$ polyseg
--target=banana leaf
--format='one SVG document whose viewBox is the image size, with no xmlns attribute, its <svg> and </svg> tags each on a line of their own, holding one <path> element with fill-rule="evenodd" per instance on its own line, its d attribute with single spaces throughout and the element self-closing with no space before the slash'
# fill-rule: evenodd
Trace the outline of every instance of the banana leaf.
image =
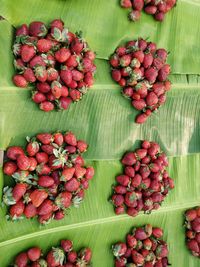
<svg viewBox="0 0 200 267">
<path fill-rule="evenodd" d="M 72 208 L 66 218 L 59 222 L 54 221 L 45 226 L 39 226 L 36 219 L 22 221 L 14 223 L 5 220 L 6 208 L 0 208 L 0 266 L 6 267 L 17 253 L 34 245 L 40 245 L 46 252 L 52 246 L 58 244 L 61 238 L 71 238 L 74 242 L 75 248 L 90 246 L 93 251 L 93 266 L 98 267 L 108 267 L 113 266 L 113 257 L 110 249 L 112 244 L 119 240 L 123 240 L 132 227 L 151 223 L 164 229 L 165 234 L 164 238 L 168 242 L 170 251 L 169 259 L 172 266 L 181 267 L 199 267 L 199 259 L 192 256 L 185 246 L 184 211 L 200 203 L 200 170 L 199 166 L 200 156 L 200 130 L 199 126 L 200 98 L 199 70 L 200 60 L 199 56 L 200 40 L 198 21 L 200 13 L 200 2 L 196 0 L 179 0 L 177 6 L 167 15 L 166 19 L 162 24 L 155 22 L 151 16 L 142 13 L 142 19 L 136 24 L 130 23 L 126 17 L 127 11 L 120 8 L 118 0 L 109 1 L 103 0 L 90 1 L 72 0 L 20 0 L 0 0 L 0 15 L 7 19 L 0 21 L 0 48 L 1 54 L 0 71 L 0 148 L 4 150 L 11 145 L 25 145 L 25 137 L 34 135 L 39 132 L 62 130 L 72 130 L 78 137 L 87 141 L 90 146 L 85 156 L 87 164 L 95 166 L 96 172 L 85 198 L 79 209 Z M 24 22 L 28 23 L 33 20 L 41 20 L 48 23 L 55 18 L 62 18 L 67 26 L 73 31 L 82 30 L 91 48 L 97 52 L 97 66 L 96 83 L 80 102 L 70 106 L 69 110 L 62 112 L 52 112 L 46 115 L 30 100 L 31 88 L 25 89 L 16 88 L 13 84 L 11 79 L 14 72 L 13 64 L 12 47 L 14 28 Z M 136 38 L 141 36 L 157 43 L 159 47 L 165 47 L 170 51 L 169 62 L 172 66 L 172 74 L 170 78 L 173 83 L 172 91 L 168 93 L 168 99 L 165 105 L 142 126 L 133 123 L 137 112 L 132 108 L 130 102 L 121 96 L 121 89 L 112 80 L 110 76 L 110 68 L 107 60 L 116 47 L 127 40 Z M 134 149 L 142 139 L 153 140 L 160 143 L 162 148 L 168 155 L 170 159 L 169 172 L 175 181 L 175 188 L 166 199 L 161 208 L 150 215 L 141 214 L 134 219 L 126 215 L 115 216 L 112 204 L 108 201 L 111 194 L 115 176 L 123 170 L 119 160 L 125 151 Z M 4 185 L 10 184 L 8 177 L 3 177 L 2 168 L 0 174 L 0 193 Z"/>
</svg>

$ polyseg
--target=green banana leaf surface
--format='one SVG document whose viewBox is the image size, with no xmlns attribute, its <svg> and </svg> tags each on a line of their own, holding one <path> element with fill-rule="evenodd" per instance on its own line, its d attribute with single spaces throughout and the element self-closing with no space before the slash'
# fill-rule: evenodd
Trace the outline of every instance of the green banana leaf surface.
<svg viewBox="0 0 200 267">
<path fill-rule="evenodd" d="M 11 145 L 25 145 L 25 137 L 34 135 L 40 132 L 52 132 L 58 130 L 71 130 L 81 139 L 86 140 L 90 145 L 85 157 L 87 165 L 92 164 L 95 168 L 96 174 L 79 209 L 72 208 L 64 220 L 58 222 L 54 221 L 45 226 L 39 226 L 37 220 L 24 220 L 15 223 L 5 220 L 6 211 L 5 207 L 0 208 L 0 267 L 7 267 L 17 253 L 35 245 L 40 245 L 46 252 L 52 246 L 58 244 L 60 239 L 69 238 L 74 241 L 75 248 L 90 246 L 93 251 L 93 267 L 109 267 L 114 266 L 111 245 L 117 241 L 123 240 L 132 227 L 148 223 L 164 228 L 164 237 L 169 245 L 169 260 L 173 267 L 196 267 L 200 265 L 200 260 L 192 256 L 185 246 L 184 211 L 189 208 L 200 204 L 200 153 L 200 76 L 200 27 L 198 23 L 200 14 L 200 2 L 196 0 L 179 0 L 176 7 L 166 17 L 165 21 L 161 23 L 154 21 L 152 17 L 143 13 L 140 21 L 136 23 L 129 22 L 127 18 L 127 11 L 121 8 L 118 0 L 19 0 L 0 0 L 0 15 L 6 19 L 0 21 L 0 49 L 1 53 L 0 66 L 0 149 L 4 150 Z M 44 113 L 30 100 L 31 88 L 21 89 L 14 86 L 12 82 L 12 75 L 14 74 L 12 48 L 14 29 L 22 23 L 29 23 L 34 20 L 40 20 L 48 23 L 55 18 L 61 18 L 72 31 L 82 31 L 91 48 L 97 52 L 96 64 L 97 68 L 96 81 L 94 85 L 79 103 L 71 105 L 67 111 L 59 112 Z M 168 94 L 166 103 L 142 125 L 135 124 L 134 120 L 137 113 L 131 106 L 129 101 L 121 96 L 121 88 L 111 80 L 108 58 L 118 45 L 126 41 L 138 37 L 147 38 L 170 51 L 169 60 L 172 69 L 171 80 L 173 84 L 172 89 Z M 116 175 L 122 172 L 120 160 L 124 152 L 136 148 L 142 139 L 154 140 L 159 143 L 170 159 L 169 170 L 170 175 L 175 181 L 175 188 L 166 199 L 160 209 L 148 215 L 141 214 L 135 218 L 124 215 L 116 216 L 112 205 L 109 201 Z M 4 176 L 1 168 L 0 173 L 0 193 L 4 186 L 10 183 L 9 177 Z"/>
</svg>

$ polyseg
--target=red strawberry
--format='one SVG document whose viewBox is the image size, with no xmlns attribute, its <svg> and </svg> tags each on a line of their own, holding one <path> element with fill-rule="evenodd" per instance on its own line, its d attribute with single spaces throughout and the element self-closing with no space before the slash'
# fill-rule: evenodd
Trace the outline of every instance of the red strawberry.
<svg viewBox="0 0 200 267">
<path fill-rule="evenodd" d="M 30 165 L 30 162 L 28 157 L 24 155 L 19 155 L 17 158 L 17 163 L 18 167 L 20 170 L 24 170 L 24 171 L 29 169 Z"/>
<path fill-rule="evenodd" d="M 47 33 L 47 29 L 44 23 L 39 21 L 35 21 L 31 23 L 30 22 L 29 29 L 29 34 L 36 37 L 42 37 L 46 35 Z"/>
<path fill-rule="evenodd" d="M 16 202 L 16 204 L 12 205 L 10 208 L 9 212 L 12 219 L 18 218 L 19 217 L 23 214 L 25 206 L 22 200 L 18 200 L 20 201 Z"/>
<path fill-rule="evenodd" d="M 27 24 L 23 24 L 18 28 L 17 29 L 15 33 L 16 36 L 25 35 L 25 36 L 29 35 L 29 30 Z"/>
<path fill-rule="evenodd" d="M 71 92 L 69 94 L 72 100 L 75 101 L 79 101 L 80 100 L 82 95 L 79 90 L 74 89 L 69 91 Z"/>
<path fill-rule="evenodd" d="M 3 170 L 4 174 L 9 175 L 7 176 L 12 176 L 13 173 L 17 170 L 17 166 L 16 163 L 9 161 L 7 162 L 5 162 L 3 166 Z"/>
<path fill-rule="evenodd" d="M 13 187 L 12 194 L 12 195 L 15 201 L 18 202 L 25 194 L 28 187 L 28 185 L 24 183 L 18 183 Z"/>
<path fill-rule="evenodd" d="M 127 187 L 129 184 L 130 180 L 129 176 L 125 175 L 120 175 L 116 177 L 116 181 L 120 184 Z"/>
<path fill-rule="evenodd" d="M 70 56 L 65 63 L 66 66 L 70 68 L 73 67 L 74 67 L 74 68 L 78 66 L 78 56 L 76 55 L 70 55 Z"/>
<path fill-rule="evenodd" d="M 136 163 L 136 158 L 134 153 L 133 152 L 129 152 L 125 154 L 122 160 L 122 164 L 126 165 L 131 166 Z"/>
<path fill-rule="evenodd" d="M 143 64 L 144 68 L 148 68 L 152 65 L 154 58 L 153 60 L 153 55 L 150 53 L 148 53 L 144 55 L 144 57 Z"/>
<path fill-rule="evenodd" d="M 112 196 L 112 201 L 114 205 L 114 206 L 118 207 L 123 205 L 124 201 L 124 199 L 123 195 L 119 194 L 115 194 L 113 195 Z"/>
<path fill-rule="evenodd" d="M 85 178 L 89 180 L 93 178 L 94 174 L 94 172 L 95 172 L 93 167 L 91 166 L 90 166 L 86 168 Z"/>
<path fill-rule="evenodd" d="M 73 53 L 80 54 L 82 51 L 84 47 L 84 43 L 80 40 L 78 39 L 80 38 L 76 38 L 72 41 L 71 46 L 71 50 Z"/>
<path fill-rule="evenodd" d="M 38 260 L 39 258 L 40 260 L 41 254 L 41 249 L 38 247 L 34 247 L 30 248 L 27 252 L 27 253 L 29 260 L 33 261 L 33 262 Z"/>
<path fill-rule="evenodd" d="M 132 1 L 133 9 L 140 11 L 142 11 L 142 10 L 144 6 L 144 0 L 134 0 Z"/>
<path fill-rule="evenodd" d="M 84 76 L 82 72 L 79 71 L 74 69 L 73 71 L 72 69 L 72 76 L 73 80 L 78 81 L 79 81 L 83 80 Z"/>
<path fill-rule="evenodd" d="M 72 81 L 72 72 L 65 67 L 63 67 L 60 72 L 60 76 L 62 81 L 68 86 Z"/>
<path fill-rule="evenodd" d="M 45 82 L 46 81 L 48 76 L 47 77 L 47 72 L 45 67 L 43 66 L 36 66 L 35 69 L 35 76 L 37 79 L 38 80 L 41 82 Z"/>
<path fill-rule="evenodd" d="M 69 192 L 73 192 L 77 191 L 80 185 L 80 182 L 75 178 L 73 178 L 71 179 L 65 183 L 65 190 L 67 190 Z"/>
<path fill-rule="evenodd" d="M 57 79 L 59 75 L 57 70 L 52 67 L 49 67 L 47 70 L 47 81 L 53 81 L 57 80 Z"/>
<path fill-rule="evenodd" d="M 52 111 L 54 108 L 54 104 L 49 101 L 45 101 L 39 104 L 41 105 L 39 106 L 41 110 L 45 111 L 46 112 Z"/>
<path fill-rule="evenodd" d="M 39 39 L 37 43 L 37 48 L 38 52 L 43 53 L 47 53 L 52 47 L 52 42 L 50 40 L 46 39 Z"/>
<path fill-rule="evenodd" d="M 121 7 L 126 8 L 131 8 L 132 7 L 132 3 L 131 0 L 121 0 L 120 3 Z"/>
<path fill-rule="evenodd" d="M 77 256 L 77 252 L 72 250 L 72 251 L 69 252 L 67 256 L 67 261 L 71 263 L 75 263 L 77 259 L 78 255 Z"/>
<path fill-rule="evenodd" d="M 144 74 L 146 79 L 151 83 L 155 83 L 156 79 L 158 75 L 158 72 L 155 68 L 151 67 L 147 69 L 146 69 Z"/>
<path fill-rule="evenodd" d="M 48 157 L 47 153 L 43 152 L 39 152 L 37 153 L 36 154 L 36 159 L 38 163 L 47 163 L 48 161 Z"/>
<path fill-rule="evenodd" d="M 51 91 L 53 95 L 56 99 L 59 99 L 61 97 L 62 91 L 62 85 L 57 81 L 53 81 L 51 84 Z"/>
<path fill-rule="evenodd" d="M 154 17 L 156 20 L 162 22 L 163 21 L 165 17 L 165 13 L 163 12 L 159 12 L 155 14 Z"/>
<path fill-rule="evenodd" d="M 60 19 L 57 19 L 53 20 L 50 24 L 51 30 L 55 28 L 57 28 L 61 31 L 62 31 L 64 26 L 64 22 Z"/>
<path fill-rule="evenodd" d="M 86 142 L 82 140 L 79 140 L 77 143 L 77 149 L 78 149 L 80 153 L 83 153 L 88 150 L 87 149 L 88 146 Z"/>
<path fill-rule="evenodd" d="M 153 5 L 149 5 L 145 7 L 144 10 L 147 14 L 151 14 L 152 15 L 156 13 L 157 9 L 157 7 Z"/>
<path fill-rule="evenodd" d="M 159 239 L 160 238 L 163 236 L 163 232 L 161 228 L 153 228 L 153 229 L 152 233 L 154 237 Z"/>
<path fill-rule="evenodd" d="M 47 165 L 42 163 L 38 165 L 36 169 L 36 172 L 40 175 L 48 175 L 51 171 L 50 167 Z"/>
<path fill-rule="evenodd" d="M 36 84 L 37 89 L 41 92 L 44 93 L 46 93 L 50 91 L 51 89 L 50 85 L 46 82 L 42 83 L 44 82 L 40 83 L 40 82 Z"/>
<path fill-rule="evenodd" d="M 24 212 L 24 216 L 25 214 L 26 218 L 29 218 L 27 219 L 35 217 L 37 214 L 37 210 L 35 206 L 31 203 L 28 203 L 25 207 Z"/>
<path fill-rule="evenodd" d="M 116 70 L 116 69 L 112 71 L 112 76 L 113 80 L 116 80 L 114 81 L 119 82 L 121 78 L 121 74 L 120 70 Z"/>
<path fill-rule="evenodd" d="M 70 192 L 65 191 L 61 192 L 57 197 L 56 196 L 55 203 L 59 208 L 64 209 L 68 208 L 71 204 L 72 194 Z"/>
<path fill-rule="evenodd" d="M 29 45 L 25 44 L 26 45 L 22 45 L 21 50 L 21 57 L 23 61 L 24 62 L 28 62 L 34 57 L 36 52 L 35 53 L 35 49 L 34 46 Z"/>
<path fill-rule="evenodd" d="M 73 244 L 71 240 L 61 240 L 61 247 L 62 247 L 64 251 L 68 253 L 69 252 L 73 249 Z"/>
<path fill-rule="evenodd" d="M 92 257 L 92 252 L 90 248 L 84 248 L 80 250 L 78 255 L 81 259 L 83 261 L 86 263 L 89 263 Z"/>
<path fill-rule="evenodd" d="M 36 81 L 36 78 L 32 69 L 30 68 L 26 68 L 23 74 L 23 75 L 27 82 L 28 82 L 32 83 Z"/>
<path fill-rule="evenodd" d="M 199 251 L 199 247 L 197 241 L 194 239 L 190 240 L 188 240 L 187 243 L 188 248 L 192 251 L 197 252 L 195 253 L 199 253 L 200 249 Z"/>
<path fill-rule="evenodd" d="M 118 215 L 123 214 L 125 211 L 124 206 L 118 206 L 120 207 L 116 207 L 115 210 L 115 214 Z"/>
<path fill-rule="evenodd" d="M 164 65 L 159 71 L 158 76 L 158 80 L 162 82 L 165 81 L 166 81 L 167 78 L 170 73 L 170 65 L 168 64 Z"/>
<path fill-rule="evenodd" d="M 58 248 L 52 248 L 52 250 L 48 253 L 46 258 L 48 266 L 51 267 L 56 267 L 62 265 L 63 265 L 65 257 L 64 251 L 62 249 Z"/>
<path fill-rule="evenodd" d="M 40 224 L 47 224 L 51 221 L 53 214 L 51 211 L 50 213 L 48 213 L 44 215 L 40 215 L 38 216 L 38 220 Z"/>
<path fill-rule="evenodd" d="M 138 265 L 143 265 L 144 263 L 144 257 L 139 253 L 135 250 L 133 250 L 132 253 L 132 257 L 133 263 L 137 264 Z"/>
<path fill-rule="evenodd" d="M 29 67 L 32 68 L 36 67 L 37 66 L 46 66 L 46 64 L 42 56 L 38 55 L 37 55 L 33 57 L 29 63 Z"/>
<path fill-rule="evenodd" d="M 136 109 L 138 110 L 142 110 L 146 107 L 146 103 L 145 100 L 141 99 L 137 100 L 133 100 L 132 102 L 132 106 Z"/>
<path fill-rule="evenodd" d="M 75 166 L 75 173 L 74 174 L 77 179 L 81 178 L 85 175 L 86 171 L 86 169 L 77 164 Z"/>
<path fill-rule="evenodd" d="M 126 67 L 130 65 L 131 61 L 131 55 L 129 54 L 125 54 L 127 55 L 122 55 L 124 56 L 120 57 L 120 64 L 122 67 Z"/>
<path fill-rule="evenodd" d="M 126 252 L 127 251 L 127 247 L 126 243 L 120 242 L 116 243 L 116 244 L 112 246 L 112 250 L 115 257 L 119 257 L 123 256 Z"/>
<path fill-rule="evenodd" d="M 192 229 L 196 232 L 199 233 L 200 231 L 200 217 L 196 218 L 191 222 Z"/>
<path fill-rule="evenodd" d="M 68 88 L 66 86 L 62 85 L 61 92 L 61 96 L 63 97 L 67 97 L 69 94 Z"/>
<path fill-rule="evenodd" d="M 74 146 L 78 145 L 77 144 L 77 140 L 75 136 L 72 132 L 68 132 L 66 133 L 65 133 L 64 137 L 64 141 L 68 144 Z"/>
<path fill-rule="evenodd" d="M 18 156 L 23 155 L 24 155 L 24 151 L 21 147 L 17 146 L 13 146 L 9 147 L 6 153 L 6 154 L 9 159 L 16 160 Z"/>
<path fill-rule="evenodd" d="M 39 186 L 44 187 L 51 187 L 54 183 L 54 179 L 52 177 L 48 176 L 40 176 L 37 183 L 38 183 Z"/>
<path fill-rule="evenodd" d="M 43 215 L 50 214 L 53 210 L 53 202 L 51 200 L 47 199 L 46 200 L 45 199 L 39 207 L 38 207 L 37 211 L 38 215 Z"/>
<path fill-rule="evenodd" d="M 64 47 L 63 46 L 60 50 L 56 51 L 55 56 L 56 60 L 60 63 L 62 63 L 66 61 L 67 61 L 67 60 L 70 56 L 71 55 L 70 50 Z"/>
<path fill-rule="evenodd" d="M 21 252 L 23 253 L 18 254 L 16 258 L 15 259 L 15 265 L 18 267 L 26 267 L 28 263 L 28 256 L 26 252 Z"/>
<path fill-rule="evenodd" d="M 62 220 L 65 216 L 64 212 L 61 210 L 59 210 L 55 212 L 54 217 L 55 220 Z"/>
<path fill-rule="evenodd" d="M 39 207 L 42 203 L 48 196 L 48 193 L 44 190 L 35 189 L 30 195 L 30 200 L 31 198 L 32 203 L 35 207 Z"/>
<path fill-rule="evenodd" d="M 90 87 L 94 84 L 94 80 L 93 75 L 91 72 L 87 72 L 85 75 L 84 80 L 84 84 L 85 82 L 86 86 Z"/>
<path fill-rule="evenodd" d="M 24 75 L 17 74 L 13 76 L 13 80 L 14 84 L 18 87 L 20 87 L 24 88 L 28 86 L 28 82 L 27 81 L 23 76 Z"/>
<path fill-rule="evenodd" d="M 135 22 L 139 20 L 141 16 L 141 12 L 137 10 L 132 10 L 129 14 L 129 16 L 128 16 L 130 20 Z"/>
<path fill-rule="evenodd" d="M 158 103 L 158 99 L 157 95 L 153 92 L 151 92 L 147 95 L 146 100 L 146 102 L 148 106 L 153 106 L 157 104 Z"/>
<path fill-rule="evenodd" d="M 186 220 L 188 221 L 192 221 L 197 217 L 197 213 L 195 209 L 191 209 L 191 210 L 186 211 L 185 216 L 186 216 Z"/>
<path fill-rule="evenodd" d="M 112 67 L 116 67 L 115 68 L 119 66 L 119 56 L 117 54 L 113 54 L 110 58 L 110 61 L 109 61 Z"/>
</svg>

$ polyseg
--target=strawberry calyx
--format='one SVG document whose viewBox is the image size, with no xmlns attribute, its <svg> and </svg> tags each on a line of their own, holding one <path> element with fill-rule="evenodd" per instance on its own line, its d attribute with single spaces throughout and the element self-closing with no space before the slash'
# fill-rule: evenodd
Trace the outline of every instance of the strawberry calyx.
<svg viewBox="0 0 200 267">
<path fill-rule="evenodd" d="M 12 188 L 9 188 L 7 185 L 5 188 L 4 186 L 3 193 L 3 203 L 8 206 L 11 205 L 17 204 L 16 203 L 16 201 L 13 197 L 12 192 Z"/>
</svg>

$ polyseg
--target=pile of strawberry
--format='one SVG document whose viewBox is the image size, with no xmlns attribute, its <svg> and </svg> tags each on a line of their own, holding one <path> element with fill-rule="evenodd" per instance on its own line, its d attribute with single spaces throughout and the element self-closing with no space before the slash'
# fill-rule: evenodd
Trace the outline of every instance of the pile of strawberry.
<svg viewBox="0 0 200 267">
<path fill-rule="evenodd" d="M 67 109 L 72 101 L 79 101 L 86 92 L 89 87 L 93 85 L 94 81 L 94 74 L 96 70 L 96 66 L 94 65 L 95 53 L 89 49 L 87 42 L 82 37 L 82 33 L 81 32 L 74 34 L 64 27 L 64 22 L 59 19 L 51 21 L 49 29 L 43 22 L 35 21 L 28 26 L 24 24 L 16 30 L 13 52 L 15 56 L 14 65 L 18 74 L 14 75 L 13 81 L 17 87 L 28 87 L 29 83 L 34 84 L 35 88 L 32 98 L 35 103 L 39 104 L 41 110 L 48 112 L 56 108 L 59 109 Z"/>
<path fill-rule="evenodd" d="M 121 7 L 126 8 L 130 8 L 134 9 L 129 13 L 129 19 L 134 22 L 139 20 L 141 16 L 141 11 L 144 10 L 144 12 L 148 14 L 153 15 L 155 20 L 162 22 L 164 20 L 165 16 L 165 14 L 169 12 L 175 5 L 177 1 L 178 0 L 120 0 Z"/>
<path fill-rule="evenodd" d="M 120 267 L 131 266 L 135 267 L 139 266 L 148 267 L 166 267 L 170 265 L 168 262 L 168 247 L 165 241 L 162 240 L 163 232 L 161 228 L 154 228 L 149 224 L 142 227 L 137 228 L 133 228 L 132 232 L 126 236 L 126 242 L 119 242 L 112 246 L 112 250 L 115 257 L 116 257 L 115 262 L 115 267 Z"/>
<path fill-rule="evenodd" d="M 171 89 L 171 83 L 168 79 L 168 75 L 170 74 L 170 65 L 165 63 L 168 55 L 166 49 L 157 49 L 156 43 L 148 42 L 140 37 L 139 39 L 127 42 L 125 46 L 119 46 L 115 51 L 110 58 L 111 70 L 112 78 L 123 88 L 122 92 L 125 97 L 131 99 L 134 108 L 142 112 L 143 113 L 136 117 L 136 123 L 144 123 L 153 111 L 157 110 L 160 106 L 164 104 L 166 100 L 166 92 Z"/>
<path fill-rule="evenodd" d="M 124 155 L 122 159 L 122 163 L 124 166 L 124 173 L 116 177 L 117 185 L 114 186 L 114 192 L 111 200 L 115 207 L 115 212 L 117 215 L 122 214 L 125 212 L 131 216 L 137 216 L 139 211 L 143 211 L 146 213 L 150 213 L 154 209 L 158 209 L 161 205 L 170 190 L 174 188 L 174 181 L 170 178 L 166 168 L 168 165 L 168 160 L 164 152 L 162 152 L 159 145 L 155 142 L 143 141 L 141 148 L 137 149 L 133 152 L 129 152 Z"/>
<path fill-rule="evenodd" d="M 25 217 L 29 219 L 37 216 L 40 223 L 44 224 L 53 219 L 59 220 L 64 218 L 66 210 L 73 204 L 77 208 L 84 198 L 85 191 L 89 186 L 89 180 L 93 178 L 94 174 L 94 167 L 84 167 L 84 160 L 81 154 L 86 151 L 88 146 L 85 141 L 77 140 L 75 136 L 72 132 L 63 133 L 57 132 L 53 134 L 47 133 L 41 133 L 31 139 L 27 137 L 28 143 L 25 151 L 22 147 L 14 146 L 8 148 L 6 155 L 8 159 L 4 164 L 3 169 L 4 174 L 14 177 L 15 183 L 14 187 L 4 187 L 3 202 L 10 207 L 8 218 L 14 220 Z"/>
<path fill-rule="evenodd" d="M 71 240 L 61 240 L 60 247 L 54 247 L 50 250 L 46 256 L 47 257 L 44 257 L 40 248 L 38 247 L 33 247 L 28 250 L 17 255 L 14 261 L 14 266 L 17 267 L 24 267 L 28 266 L 33 267 L 80 267 L 92 266 L 90 264 L 92 256 L 92 252 L 90 248 L 84 248 L 77 252 L 73 249 L 73 244 Z"/>
<path fill-rule="evenodd" d="M 186 219 L 185 224 L 187 230 L 186 231 L 187 246 L 191 251 L 193 255 L 200 258 L 200 207 L 197 207 L 186 211 L 185 216 Z"/>
</svg>

